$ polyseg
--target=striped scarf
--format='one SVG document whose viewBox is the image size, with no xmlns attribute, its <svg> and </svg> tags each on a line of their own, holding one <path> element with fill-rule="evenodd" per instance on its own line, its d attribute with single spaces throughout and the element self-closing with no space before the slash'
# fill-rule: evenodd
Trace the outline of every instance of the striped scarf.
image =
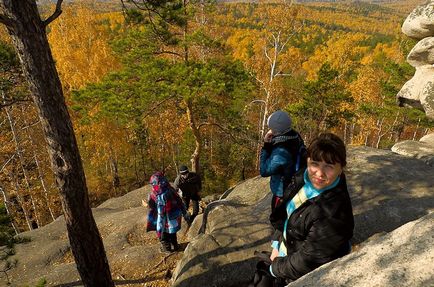
<svg viewBox="0 0 434 287">
<path fill-rule="evenodd" d="M 286 231 L 289 220 L 291 214 L 305 202 L 309 200 L 318 196 L 325 191 L 333 188 L 337 186 L 341 177 L 339 177 L 330 185 L 323 189 L 318 190 L 314 187 L 309 179 L 307 168 L 304 174 L 304 178 L 305 184 L 292 199 L 288 202 L 286 206 L 287 214 L 287 219 L 285 220 L 284 229 L 283 235 L 286 241 Z M 279 244 L 279 256 L 286 256 L 287 252 L 285 244 Z"/>
<path fill-rule="evenodd" d="M 289 140 L 298 138 L 298 134 L 296 132 L 296 134 L 291 136 L 287 135 L 282 135 L 276 136 L 272 138 L 272 144 L 274 145 L 283 142 L 289 141 Z"/>
</svg>

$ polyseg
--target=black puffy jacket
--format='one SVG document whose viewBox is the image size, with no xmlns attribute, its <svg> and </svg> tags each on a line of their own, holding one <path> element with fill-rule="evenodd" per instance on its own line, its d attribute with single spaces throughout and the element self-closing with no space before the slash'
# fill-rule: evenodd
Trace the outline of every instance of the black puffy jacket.
<svg viewBox="0 0 434 287">
<path fill-rule="evenodd" d="M 288 251 L 286 257 L 276 257 L 272 264 L 272 270 L 274 275 L 280 278 L 284 278 L 289 282 L 298 278 L 320 266 L 326 263 L 343 256 L 349 253 L 350 249 L 349 240 L 353 237 L 354 221 L 351 203 L 347 188 L 345 176 L 346 175 L 342 174 L 339 184 L 335 187 L 322 193 L 322 194 L 305 202 L 290 215 L 286 230 L 283 230 L 284 219 L 272 221 L 277 229 L 275 236 L 279 237 L 279 241 L 283 241 Z M 294 184 L 288 188 L 300 188 L 300 184 Z M 286 241 L 283 237 L 283 232 L 286 232 Z M 287 204 L 281 204 L 282 209 Z"/>
<path fill-rule="evenodd" d="M 200 200 L 200 192 L 202 187 L 202 183 L 201 178 L 198 174 L 193 172 L 189 172 L 187 177 L 185 178 L 184 178 L 179 175 L 178 176 L 175 180 L 174 185 L 175 189 L 181 189 L 183 195 L 181 196 L 185 197 L 190 198 L 194 200 Z"/>
</svg>

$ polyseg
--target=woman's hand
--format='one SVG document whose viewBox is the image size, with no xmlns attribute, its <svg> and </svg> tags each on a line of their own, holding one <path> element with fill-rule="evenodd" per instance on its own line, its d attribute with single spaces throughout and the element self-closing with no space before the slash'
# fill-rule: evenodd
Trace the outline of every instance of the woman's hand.
<svg viewBox="0 0 434 287">
<path fill-rule="evenodd" d="M 271 261 L 273 261 L 275 257 L 277 257 L 279 253 L 279 251 L 277 249 L 273 248 L 272 253 L 270 257 Z"/>
<path fill-rule="evenodd" d="M 264 142 L 271 142 L 273 135 L 272 131 L 270 130 L 265 134 L 264 138 Z"/>
<path fill-rule="evenodd" d="M 148 203 L 144 200 L 143 199 L 141 200 L 142 206 L 147 207 L 148 207 Z"/>
</svg>

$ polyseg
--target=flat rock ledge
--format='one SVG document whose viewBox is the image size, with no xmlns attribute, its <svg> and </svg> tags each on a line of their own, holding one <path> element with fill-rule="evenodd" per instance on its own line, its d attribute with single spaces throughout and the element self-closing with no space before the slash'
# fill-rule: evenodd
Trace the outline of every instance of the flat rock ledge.
<svg viewBox="0 0 434 287">
<path fill-rule="evenodd" d="M 434 167 L 434 134 L 428 134 L 420 139 L 419 141 L 408 140 L 400 142 L 394 145 L 391 150 L 396 153 L 406 156 L 412 157 L 423 160 L 428 166 Z"/>
</svg>

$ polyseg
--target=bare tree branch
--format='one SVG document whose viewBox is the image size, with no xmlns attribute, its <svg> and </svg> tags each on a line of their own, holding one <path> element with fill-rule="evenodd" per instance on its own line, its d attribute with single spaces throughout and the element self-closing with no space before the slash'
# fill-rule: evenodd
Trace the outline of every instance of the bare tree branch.
<svg viewBox="0 0 434 287">
<path fill-rule="evenodd" d="M 145 118 L 152 114 L 156 109 L 164 103 L 170 100 L 175 97 L 177 96 L 175 95 L 171 95 L 171 96 L 164 99 L 154 105 L 143 117 Z"/>
<path fill-rule="evenodd" d="M 0 109 L 4 108 L 5 107 L 11 106 L 17 103 L 22 102 L 29 102 L 30 100 L 25 98 L 23 99 L 17 99 L 7 98 L 5 94 L 4 90 L 0 89 L 0 94 L 2 98 L 2 100 L 0 103 Z"/>
<path fill-rule="evenodd" d="M 1 103 L 0 104 L 0 109 L 2 109 L 2 108 L 11 106 L 17 103 L 29 102 L 32 100 L 25 99 L 21 100 L 17 99 L 7 99 Z"/>
<path fill-rule="evenodd" d="M 173 51 L 163 50 L 159 50 L 161 51 L 157 51 L 153 52 L 154 55 L 158 55 L 167 54 L 178 56 L 181 57 L 183 56 L 179 53 Z"/>
<path fill-rule="evenodd" d="M 5 167 L 9 164 L 9 162 L 13 160 L 13 159 L 16 155 L 16 153 L 12 155 L 3 165 L 0 169 L 0 172 L 2 172 Z"/>
<path fill-rule="evenodd" d="M 5 15 L 4 14 L 0 14 L 0 23 L 1 23 L 9 27 L 13 24 L 13 20 Z"/>
<path fill-rule="evenodd" d="M 198 125 L 198 129 L 199 129 L 205 126 L 216 126 L 231 137 L 234 141 L 238 143 L 238 141 L 235 137 L 234 135 L 233 135 L 226 129 L 221 125 L 217 123 L 211 122 L 205 122 Z"/>
<path fill-rule="evenodd" d="M 28 125 L 21 128 L 21 130 L 25 130 L 37 125 L 40 124 L 40 120 L 37 121 L 33 123 L 28 124 Z"/>
<path fill-rule="evenodd" d="M 44 21 L 43 22 L 44 27 L 48 26 L 50 23 L 60 16 L 62 12 L 61 7 L 63 0 L 58 0 L 57 5 L 56 3 L 56 8 L 53 14 L 50 16 Z"/>
</svg>

